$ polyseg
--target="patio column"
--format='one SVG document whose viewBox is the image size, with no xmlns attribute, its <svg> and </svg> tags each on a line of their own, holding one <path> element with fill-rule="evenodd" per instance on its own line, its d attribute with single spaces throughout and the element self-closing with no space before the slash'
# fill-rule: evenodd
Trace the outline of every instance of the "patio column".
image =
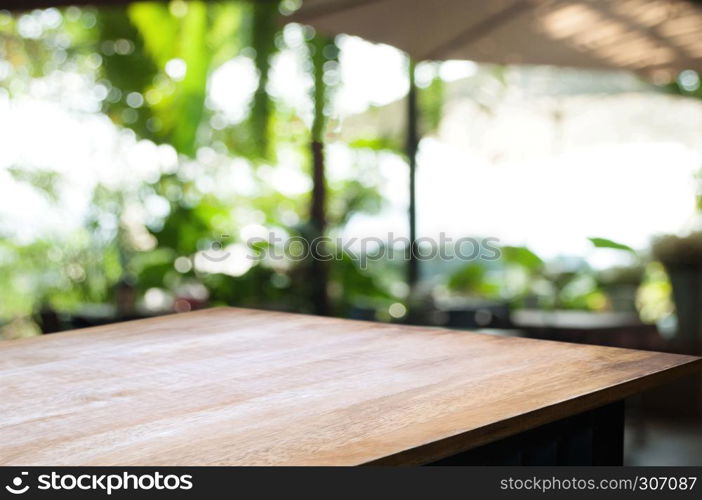
<svg viewBox="0 0 702 500">
<path fill-rule="evenodd" d="M 406 151 L 409 169 L 409 206 L 408 210 L 409 230 L 409 244 L 407 258 L 407 281 L 410 291 L 410 297 L 419 278 L 419 264 L 415 256 L 416 251 L 415 244 L 417 239 L 416 222 L 416 177 L 417 155 L 419 141 L 418 122 L 418 107 L 417 90 L 415 78 L 415 62 L 410 58 L 408 65 L 409 89 L 407 103 L 407 134 Z"/>
</svg>

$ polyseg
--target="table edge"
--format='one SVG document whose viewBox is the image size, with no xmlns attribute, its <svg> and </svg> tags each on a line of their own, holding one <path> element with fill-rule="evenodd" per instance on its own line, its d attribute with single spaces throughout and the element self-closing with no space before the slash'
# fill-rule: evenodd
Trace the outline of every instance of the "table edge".
<svg viewBox="0 0 702 500">
<path fill-rule="evenodd" d="M 358 464 L 363 466 L 376 465 L 421 465 L 433 462 L 543 425 L 618 401 L 676 380 L 684 376 L 702 372 L 702 358 L 688 355 L 679 355 L 690 359 L 688 361 L 647 375 L 540 408 L 461 433 Z"/>
</svg>

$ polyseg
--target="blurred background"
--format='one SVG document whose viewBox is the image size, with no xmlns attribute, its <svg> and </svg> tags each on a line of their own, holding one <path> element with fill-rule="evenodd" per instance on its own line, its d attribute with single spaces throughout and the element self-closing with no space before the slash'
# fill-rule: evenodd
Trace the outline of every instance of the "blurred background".
<svg viewBox="0 0 702 500">
<path fill-rule="evenodd" d="M 75 6 L 0 13 L 0 336 L 6 340 L 150 316 L 227 305 L 441 326 L 564 341 L 699 354 L 702 335 L 702 90 L 698 73 L 689 69 L 667 78 L 641 78 L 629 72 L 498 65 L 453 60 L 417 64 L 414 73 L 419 111 L 415 225 L 419 238 L 495 238 L 501 251 L 498 260 L 427 259 L 419 263 L 416 279 L 409 279 L 403 251 L 359 265 L 357 248 L 332 261 L 257 258 L 248 240 L 274 233 L 282 239 L 326 235 L 343 242 L 364 238 L 409 237 L 406 132 L 410 61 L 401 50 L 344 35 L 329 39 L 282 17 L 297 10 L 300 2 L 172 2 L 96 7 Z M 702 465 L 702 393 L 698 380 L 647 395 L 631 404 L 627 451 L 627 463 Z"/>
</svg>

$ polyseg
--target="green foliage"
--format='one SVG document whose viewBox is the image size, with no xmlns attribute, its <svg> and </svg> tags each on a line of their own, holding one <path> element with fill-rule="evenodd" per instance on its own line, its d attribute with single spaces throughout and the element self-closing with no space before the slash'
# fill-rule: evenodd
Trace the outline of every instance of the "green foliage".
<svg viewBox="0 0 702 500">
<path fill-rule="evenodd" d="M 133 24 L 124 8 L 97 9 L 97 43 L 102 59 L 101 71 L 109 91 L 108 98 L 103 101 L 104 112 L 117 124 L 133 129 L 138 135 L 156 140 L 164 140 L 151 118 L 150 108 L 143 103 L 145 89 L 149 87 L 158 73 L 158 67 L 152 58 L 145 52 L 143 39 L 138 30 Z"/>
<path fill-rule="evenodd" d="M 277 2 L 138 2 L 125 7 L 73 8 L 61 12 L 62 25 L 47 30 L 36 39 L 18 37 L 16 16 L 1 14 L 0 27 L 0 56 L 12 63 L 12 75 L 0 84 L 18 95 L 36 78 L 58 69 L 78 73 L 107 90 L 101 109 L 117 125 L 134 131 L 136 138 L 172 145 L 180 156 L 176 171 L 133 187 L 96 186 L 84 227 L 51 241 L 40 239 L 28 244 L 0 238 L 0 270 L 4 285 L 0 290 L 0 321 L 25 320 L 45 306 L 60 313 L 78 313 L 91 304 L 115 305 L 117 289 L 131 282 L 140 300 L 152 289 L 158 289 L 171 299 L 180 297 L 187 286 L 205 286 L 208 305 L 228 304 L 310 311 L 313 306 L 303 291 L 310 279 L 296 263 L 257 262 L 241 275 L 202 271 L 196 267 L 175 269 L 178 258 L 191 259 L 220 239 L 224 245 L 242 243 L 241 228 L 256 223 L 296 236 L 303 232 L 308 211 L 308 194 L 285 195 L 275 190 L 264 174 L 275 168 L 275 153 L 283 149 L 303 165 L 309 154 L 309 139 L 324 140 L 330 95 L 334 85 L 338 51 L 332 40 L 318 37 L 307 40 L 312 70 L 316 83 L 312 97 L 315 113 L 311 127 L 293 110 L 272 100 L 267 91 L 271 63 L 280 43 Z M 247 121 L 215 130 L 210 123 L 211 113 L 206 104 L 207 82 L 215 69 L 237 55 L 253 58 L 260 82 Z M 357 300 L 391 300 L 383 273 L 366 273 L 347 255 L 330 269 L 335 312 L 347 311 Z M 382 201 L 375 187 L 376 177 L 366 176 L 362 181 L 352 179 L 330 182 L 329 230 L 337 231 L 354 213 L 378 211 Z M 245 159 L 242 163 L 251 166 L 251 159 L 262 165 L 251 169 L 255 188 L 249 195 L 229 195 L 213 189 L 233 166 L 227 157 Z M 50 199 L 60 201 L 61 177 L 55 171 L 24 168 L 21 164 L 10 171 L 14 179 L 32 185 Z M 167 200 L 168 213 L 140 220 L 129 216 L 131 208 L 144 209 L 151 198 Z M 204 145 L 212 149 L 220 162 L 216 167 L 191 160 Z M 197 167 L 197 175 L 188 175 L 189 167 Z"/>
<path fill-rule="evenodd" d="M 0 239 L 0 273 L 3 277 L 3 285 L 0 289 L 0 319 L 29 316 L 41 305 L 48 305 L 61 311 L 72 311 L 86 303 L 104 302 L 110 299 L 110 289 L 120 271 L 114 247 L 97 244 L 87 232 L 80 232 L 59 243 L 42 240 L 38 240 L 30 244 L 17 244 L 5 239 Z"/>
<path fill-rule="evenodd" d="M 418 103 L 421 120 L 421 129 L 423 134 L 430 134 L 437 131 L 444 111 L 445 89 L 445 83 L 440 77 L 436 76 L 432 81 L 428 87 L 419 89 L 418 94 Z"/>
<path fill-rule="evenodd" d="M 386 136 L 378 136 L 376 137 L 366 137 L 353 140 L 349 142 L 349 146 L 356 149 L 369 149 L 377 152 L 386 151 L 401 154 L 403 153 L 403 144 L 395 138 Z"/>
<path fill-rule="evenodd" d="M 159 248 L 168 248 L 174 250 L 177 255 L 189 255 L 194 253 L 208 237 L 212 238 L 216 230 L 213 226 L 213 221 L 227 217 L 229 213 L 229 208 L 214 197 L 209 196 L 203 198 L 195 205 L 178 202 L 173 205 L 170 214 L 166 219 L 162 228 L 155 232 Z"/>
<path fill-rule="evenodd" d="M 137 288 L 143 292 L 151 288 L 168 288 L 168 278 L 175 275 L 173 264 L 178 255 L 172 248 L 165 248 L 157 248 L 152 251 L 136 253 L 129 262 L 129 270 L 131 275 L 136 277 Z"/>
<path fill-rule="evenodd" d="M 141 35 L 145 51 L 152 59 L 157 66 L 161 68 L 165 67 L 166 63 L 173 58 L 174 47 L 179 44 L 178 34 L 180 22 L 178 17 L 172 15 L 167 4 L 161 3 L 144 2 L 132 4 L 127 11 L 128 18 Z M 199 17 L 198 11 L 201 11 L 201 5 L 195 5 L 195 16 Z M 183 16 L 192 17 L 189 7 Z"/>
<path fill-rule="evenodd" d="M 183 19 L 178 39 L 179 54 L 186 65 L 187 70 L 185 76 L 178 87 L 178 92 L 173 98 L 172 116 L 177 116 L 177 125 L 172 127 L 172 144 L 180 151 L 191 156 L 195 154 L 197 129 L 204 115 L 204 105 L 206 94 L 206 88 L 211 59 L 206 40 L 208 25 L 207 8 L 203 2 L 191 2 L 188 6 L 188 10 Z"/>
<path fill-rule="evenodd" d="M 98 61 L 91 49 L 95 43 L 95 34 L 92 28 L 95 23 L 95 15 L 91 9 L 77 11 L 77 15 L 64 15 L 59 24 L 42 22 L 42 11 L 38 10 L 15 15 L 0 10 L 0 60 L 10 64 L 11 72 L 7 77 L 0 80 L 0 88 L 5 88 L 12 95 L 18 95 L 25 92 L 33 78 L 40 78 L 54 71 L 76 68 L 90 70 Z M 25 37 L 21 36 L 19 25 L 23 21 L 30 21 L 38 31 L 37 36 Z"/>
<path fill-rule="evenodd" d="M 217 66 L 237 53 L 242 48 L 239 41 L 244 7 L 241 3 L 218 3 L 173 1 L 169 4 L 154 2 L 135 3 L 126 8 L 100 9 L 100 45 L 103 49 L 103 72 L 113 89 L 112 98 L 105 101 L 106 111 L 116 123 L 131 128 L 142 137 L 173 145 L 179 153 L 193 157 L 201 143 L 200 132 L 209 117 L 205 104 L 208 77 Z"/>
<path fill-rule="evenodd" d="M 255 153 L 262 158 L 267 158 L 270 154 L 269 144 L 270 120 L 272 109 L 272 102 L 267 90 L 271 61 L 277 49 L 275 42 L 276 34 L 280 28 L 277 22 L 278 1 L 260 1 L 251 3 L 251 10 L 249 16 L 249 36 L 255 53 L 254 60 L 259 79 L 258 86 L 254 95 L 250 117 L 251 134 L 255 148 Z"/>
<path fill-rule="evenodd" d="M 519 266 L 530 272 L 534 272 L 538 271 L 543 267 L 544 263 L 542 259 L 527 247 L 507 246 L 501 247 L 502 259 L 506 264 L 514 264 Z"/>
<path fill-rule="evenodd" d="M 341 259 L 335 262 L 331 269 L 331 286 L 338 292 L 335 298 L 338 305 L 337 313 L 347 315 L 352 305 L 365 304 L 371 304 L 375 305 L 384 304 L 388 305 L 396 300 L 381 284 L 379 279 L 371 273 L 360 269 L 357 262 L 349 254 L 344 254 Z"/>
<path fill-rule="evenodd" d="M 476 296 L 506 301 L 514 308 L 528 307 L 533 308 L 599 311 L 612 309 L 634 311 L 635 290 L 641 285 L 642 268 L 638 266 L 621 270 L 611 269 L 606 273 L 595 272 L 583 259 L 558 258 L 546 262 L 527 247 L 505 246 L 501 248 L 501 258 L 497 263 L 470 262 L 448 277 L 447 288 L 453 295 Z"/>
<path fill-rule="evenodd" d="M 56 172 L 48 170 L 27 170 L 15 167 L 7 169 L 15 180 L 26 182 L 45 194 L 51 201 L 55 202 L 59 199 L 57 191 L 60 181 L 60 175 Z"/>
<path fill-rule="evenodd" d="M 242 2 L 230 1 L 208 4 L 208 12 L 210 20 L 208 35 L 208 42 L 211 53 L 211 63 L 213 67 L 218 67 L 223 63 L 239 54 L 244 46 L 244 41 L 242 38 L 242 28 L 244 20 L 245 6 Z"/>
<path fill-rule="evenodd" d="M 488 270 L 479 263 L 472 262 L 465 265 L 459 270 L 449 277 L 448 282 L 448 288 L 453 291 L 469 295 L 476 295 L 486 297 L 496 297 L 499 293 L 499 284 L 489 278 Z"/>
<path fill-rule="evenodd" d="M 368 186 L 354 179 L 331 184 L 330 194 L 332 199 L 328 207 L 328 220 L 333 227 L 343 227 L 354 214 L 361 213 L 373 214 L 379 212 L 383 204 L 383 199 L 374 186 Z"/>
</svg>

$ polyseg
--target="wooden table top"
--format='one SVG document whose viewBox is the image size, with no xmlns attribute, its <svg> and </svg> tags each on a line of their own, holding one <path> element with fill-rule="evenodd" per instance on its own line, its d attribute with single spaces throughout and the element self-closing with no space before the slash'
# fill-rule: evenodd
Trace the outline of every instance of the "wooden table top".
<svg viewBox="0 0 702 500">
<path fill-rule="evenodd" d="M 0 343 L 0 464 L 5 465 L 350 465 L 374 463 L 425 463 L 620 399 L 702 368 L 702 359 L 696 357 L 495 336 L 463 332 L 372 323 L 271 312 L 221 308 Z"/>
</svg>

